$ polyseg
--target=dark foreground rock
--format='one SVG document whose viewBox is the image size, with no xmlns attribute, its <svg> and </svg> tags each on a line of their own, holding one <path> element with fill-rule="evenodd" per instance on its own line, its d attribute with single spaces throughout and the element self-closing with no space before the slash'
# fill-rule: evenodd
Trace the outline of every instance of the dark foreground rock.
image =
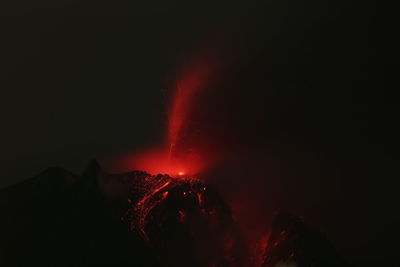
<svg viewBox="0 0 400 267">
<path fill-rule="evenodd" d="M 106 198 L 99 188 L 95 175 L 96 171 L 96 164 L 92 164 L 83 176 L 75 176 L 60 168 L 50 168 L 32 179 L 1 191 L 0 196 L 0 266 L 157 266 L 156 260 L 144 243 L 140 236 L 131 231 L 128 224 L 122 222 L 121 218 L 127 208 L 127 203 L 118 199 Z"/>
</svg>

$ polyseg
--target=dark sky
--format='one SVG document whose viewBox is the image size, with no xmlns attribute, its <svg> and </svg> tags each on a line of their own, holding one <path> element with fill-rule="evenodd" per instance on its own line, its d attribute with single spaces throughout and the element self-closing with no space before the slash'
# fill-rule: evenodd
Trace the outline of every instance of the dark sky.
<svg viewBox="0 0 400 267">
<path fill-rule="evenodd" d="M 0 150 L 1 188 L 31 177 L 48 167 L 58 165 L 77 173 L 81 172 L 89 160 L 130 151 L 163 138 L 166 122 L 166 108 L 175 71 L 184 55 L 199 48 L 206 39 L 222 33 L 232 36 L 248 49 L 249 61 L 255 73 L 249 90 L 244 90 L 245 99 L 258 108 L 259 118 L 272 114 L 273 129 L 289 143 L 295 140 L 317 159 L 315 163 L 324 175 L 320 195 L 326 194 L 324 205 L 317 208 L 321 214 L 338 213 L 339 220 L 325 223 L 324 227 L 338 233 L 345 227 L 346 233 L 336 237 L 342 244 L 348 235 L 360 241 L 356 244 L 342 246 L 349 250 L 354 249 L 359 256 L 365 251 L 375 254 L 379 242 L 389 242 L 383 237 L 391 233 L 397 222 L 395 194 L 395 151 L 396 101 L 390 89 L 397 89 L 394 67 L 396 63 L 394 17 L 389 7 L 360 1 L 317 1 L 274 0 L 256 2 L 248 1 L 13 1 L 1 9 L 0 113 L 1 119 Z M 394 249 L 390 242 L 388 250 L 378 255 L 389 255 Z M 261 132 L 268 132 L 268 127 L 261 126 Z M 266 90 L 262 81 L 270 85 Z"/>
<path fill-rule="evenodd" d="M 60 165 L 80 173 L 90 158 L 103 156 L 128 150 L 162 137 L 166 123 L 166 106 L 177 57 L 185 50 L 190 50 L 199 40 L 216 26 L 220 25 L 229 30 L 255 16 L 263 15 L 250 13 L 258 10 L 248 5 L 244 11 L 239 3 L 208 4 L 164 1 L 132 3 L 115 1 L 103 2 L 96 1 L 32 2 L 28 1 L 19 3 L 13 1 L 12 6 L 1 10 L 8 16 L 2 16 L 1 31 L 1 87 L 3 93 L 1 99 L 2 132 L 1 139 L 1 166 L 4 172 L 0 185 L 4 186 L 27 178 L 49 166 Z"/>
</svg>

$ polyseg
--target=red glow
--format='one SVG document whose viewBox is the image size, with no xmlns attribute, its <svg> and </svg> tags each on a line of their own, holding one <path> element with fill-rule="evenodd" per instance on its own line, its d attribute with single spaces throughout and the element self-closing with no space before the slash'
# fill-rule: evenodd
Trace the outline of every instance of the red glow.
<svg viewBox="0 0 400 267">
<path fill-rule="evenodd" d="M 124 165 L 127 171 L 134 169 L 140 169 L 152 174 L 168 174 L 171 176 L 176 177 L 191 176 L 197 173 L 201 170 L 202 166 L 200 159 L 191 154 L 187 154 L 185 158 L 175 159 L 171 158 L 171 155 L 169 149 L 149 149 L 130 156 L 126 156 L 122 165 Z"/>
<path fill-rule="evenodd" d="M 166 135 L 165 143 L 156 149 L 150 149 L 138 152 L 133 155 L 125 157 L 122 169 L 127 170 L 137 169 L 145 171 L 152 174 L 168 174 L 175 177 L 192 176 L 204 170 L 205 167 L 209 165 L 211 157 L 205 153 L 204 145 L 207 141 L 198 142 L 198 130 L 193 124 L 192 117 L 193 109 L 199 108 L 195 104 L 197 97 L 209 82 L 211 73 L 215 68 L 215 64 L 208 64 L 202 63 L 193 65 L 182 72 L 175 85 L 173 96 L 168 114 L 168 127 Z"/>
</svg>

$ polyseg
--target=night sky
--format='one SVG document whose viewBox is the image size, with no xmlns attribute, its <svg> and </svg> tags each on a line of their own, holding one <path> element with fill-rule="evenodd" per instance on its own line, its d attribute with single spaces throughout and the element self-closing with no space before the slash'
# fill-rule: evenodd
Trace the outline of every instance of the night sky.
<svg viewBox="0 0 400 267">
<path fill-rule="evenodd" d="M 220 42 L 222 35 L 226 35 L 223 46 L 239 48 L 244 76 L 233 80 L 236 89 L 221 89 L 218 99 L 238 124 L 230 130 L 248 131 L 248 137 L 260 143 L 288 163 L 278 167 L 289 169 L 288 174 L 300 173 L 299 178 L 311 174 L 319 177 L 306 180 L 299 189 L 312 191 L 316 199 L 304 199 L 304 213 L 311 214 L 311 220 L 328 232 L 343 254 L 360 264 L 394 260 L 398 228 L 397 177 L 395 150 L 397 118 L 395 108 L 398 103 L 393 93 L 398 87 L 395 72 L 397 49 L 393 12 L 382 4 L 353 1 L 250 1 L 11 1 L 0 9 L 1 54 L 0 61 L 0 113 L 1 119 L 0 152 L 1 188 L 32 177 L 50 166 L 59 166 L 80 174 L 92 157 L 102 160 L 159 142 L 164 138 L 167 118 L 167 108 L 176 71 L 188 55 L 196 53 L 202 46 Z M 300 167 L 305 161 L 307 165 L 307 172 Z"/>
</svg>

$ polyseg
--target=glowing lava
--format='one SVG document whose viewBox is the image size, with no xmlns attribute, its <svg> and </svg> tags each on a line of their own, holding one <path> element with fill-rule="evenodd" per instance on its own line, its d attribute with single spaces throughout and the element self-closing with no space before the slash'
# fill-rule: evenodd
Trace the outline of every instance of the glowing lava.
<svg viewBox="0 0 400 267">
<path fill-rule="evenodd" d="M 178 179 L 167 175 L 152 175 L 142 172 L 132 172 L 130 192 L 130 201 L 132 205 L 125 218 L 129 221 L 133 231 L 137 231 L 156 254 L 165 266 L 243 266 L 243 253 L 244 249 L 241 245 L 239 235 L 235 228 L 230 210 L 216 192 L 197 179 L 186 177 Z"/>
</svg>

